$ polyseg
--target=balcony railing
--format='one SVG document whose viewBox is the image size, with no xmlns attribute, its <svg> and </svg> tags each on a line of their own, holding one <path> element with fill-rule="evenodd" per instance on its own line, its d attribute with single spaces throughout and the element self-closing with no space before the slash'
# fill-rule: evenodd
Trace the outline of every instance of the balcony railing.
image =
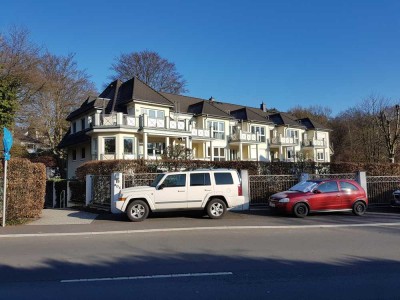
<svg viewBox="0 0 400 300">
<path fill-rule="evenodd" d="M 241 130 L 240 130 L 234 134 L 233 133 L 230 137 L 230 142 L 264 142 L 266 141 L 266 137 L 264 136 L 262 136 L 257 133 L 246 132 Z"/>
<path fill-rule="evenodd" d="M 299 140 L 298 138 L 290 137 L 281 136 L 277 137 L 273 137 L 271 140 L 271 144 L 274 145 L 295 145 L 299 144 Z"/>
<path fill-rule="evenodd" d="M 192 136 L 203 138 L 208 138 L 212 137 L 210 135 L 210 130 L 202 129 L 193 129 L 191 130 Z"/>
<path fill-rule="evenodd" d="M 171 120 L 168 116 L 163 119 L 155 118 L 151 118 L 146 115 L 141 115 L 137 117 L 125 114 L 119 113 L 104 115 L 100 113 L 95 115 L 91 123 L 91 127 L 115 127 L 124 126 L 140 128 L 169 129 L 173 130 L 186 131 L 190 131 L 190 127 L 189 120 L 185 119 Z"/>
<path fill-rule="evenodd" d="M 304 140 L 302 143 L 303 147 L 326 147 L 326 143 L 325 140 L 311 139 L 307 139 L 309 140 Z"/>
</svg>

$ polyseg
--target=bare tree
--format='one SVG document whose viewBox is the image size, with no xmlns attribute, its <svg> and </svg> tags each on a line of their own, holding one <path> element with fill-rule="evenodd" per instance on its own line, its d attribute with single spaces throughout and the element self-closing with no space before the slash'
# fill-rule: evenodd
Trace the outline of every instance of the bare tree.
<svg viewBox="0 0 400 300">
<path fill-rule="evenodd" d="M 59 158 L 63 154 L 58 150 L 57 146 L 68 129 L 68 124 L 65 119 L 68 114 L 79 106 L 83 99 L 95 90 L 92 82 L 90 82 L 89 77 L 84 71 L 79 70 L 72 53 L 66 56 L 57 56 L 47 52 L 42 56 L 39 68 L 43 84 L 43 88 L 31 98 L 31 100 L 24 103 L 20 112 L 21 119 L 27 127 L 31 128 L 38 132 L 55 156 Z"/>
<path fill-rule="evenodd" d="M 298 118 L 305 118 L 307 117 L 312 119 L 316 121 L 325 126 L 329 127 L 329 123 L 331 118 L 332 118 L 332 112 L 331 108 L 318 105 L 312 105 L 308 107 L 303 107 L 298 105 L 289 110 L 288 112 Z"/>
<path fill-rule="evenodd" d="M 165 150 L 163 156 L 164 159 L 189 159 L 191 158 L 192 150 L 180 144 L 176 144 L 172 146 L 168 146 Z"/>
<path fill-rule="evenodd" d="M 380 111 L 377 117 L 377 121 L 383 134 L 384 139 L 389 161 L 391 163 L 395 163 L 395 157 L 396 151 L 398 147 L 400 134 L 400 107 L 397 103 L 396 105 L 387 107 Z"/>
<path fill-rule="evenodd" d="M 122 54 L 116 58 L 110 69 L 116 73 L 110 77 L 113 80 L 118 79 L 126 81 L 134 77 L 136 77 L 154 89 L 160 92 L 164 92 L 180 94 L 188 91 L 185 89 L 186 83 L 181 74 L 178 73 L 176 69 L 175 64 L 161 57 L 158 53 L 146 50 L 145 51 Z"/>
<path fill-rule="evenodd" d="M 0 107 L 1 121 L 2 125 L 10 126 L 14 123 L 16 113 L 19 108 L 19 104 L 26 101 L 42 87 L 39 78 L 37 69 L 40 59 L 39 55 L 40 49 L 30 40 L 28 30 L 21 28 L 13 27 L 6 33 L 0 33 L 0 93 L 1 103 Z"/>
</svg>

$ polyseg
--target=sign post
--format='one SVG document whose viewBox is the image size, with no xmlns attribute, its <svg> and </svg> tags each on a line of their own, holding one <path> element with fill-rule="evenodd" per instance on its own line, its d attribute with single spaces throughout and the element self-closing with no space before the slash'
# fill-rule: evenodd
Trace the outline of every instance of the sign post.
<svg viewBox="0 0 400 300">
<path fill-rule="evenodd" d="M 8 129 L 4 127 L 3 130 L 3 136 L 4 156 L 4 170 L 3 191 L 3 208 L 2 223 L 2 227 L 6 227 L 6 198 L 7 178 L 7 163 L 9 159 L 10 161 L 10 152 L 13 142 L 12 134 L 11 133 Z"/>
</svg>

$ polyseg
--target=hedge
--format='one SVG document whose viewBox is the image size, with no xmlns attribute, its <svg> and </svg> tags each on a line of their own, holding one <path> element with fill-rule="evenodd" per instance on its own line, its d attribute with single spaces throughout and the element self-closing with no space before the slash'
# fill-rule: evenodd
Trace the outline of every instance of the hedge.
<svg viewBox="0 0 400 300">
<path fill-rule="evenodd" d="M 39 217 L 42 211 L 44 205 L 46 185 L 46 169 L 44 165 L 40 163 L 31 163 L 28 159 L 18 158 L 13 158 L 8 162 L 7 183 L 7 199 L 6 218 L 7 222 L 12 223 L 19 222 L 26 219 L 35 218 Z M 3 174 L 3 166 L 1 166 L 1 170 Z M 2 179 L 1 181 L 1 187 L 3 186 Z M 3 197 L 2 192 L 0 197 Z"/>
<path fill-rule="evenodd" d="M 330 174 L 349 173 L 353 173 L 359 171 L 366 171 L 369 176 L 385 176 L 394 175 L 400 176 L 400 164 L 357 163 L 341 162 L 333 163 L 299 162 L 267 162 L 245 161 L 212 161 L 190 160 L 148 160 L 138 159 L 136 160 L 120 160 L 90 161 L 85 163 L 77 169 L 76 173 L 78 180 L 84 180 L 86 175 L 108 175 L 114 172 L 131 173 L 152 173 L 164 171 L 185 170 L 204 168 L 224 168 L 241 170 L 244 169 L 249 170 L 249 174 L 254 175 L 264 175 L 271 174 L 278 175 L 308 173 Z"/>
</svg>

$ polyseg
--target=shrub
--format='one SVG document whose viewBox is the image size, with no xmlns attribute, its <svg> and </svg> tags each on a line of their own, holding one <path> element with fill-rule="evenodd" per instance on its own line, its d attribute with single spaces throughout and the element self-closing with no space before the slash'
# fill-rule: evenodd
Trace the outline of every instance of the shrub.
<svg viewBox="0 0 400 300">
<path fill-rule="evenodd" d="M 14 223 L 26 219 L 39 217 L 44 206 L 46 183 L 46 169 L 44 165 L 40 163 L 31 163 L 29 160 L 20 158 L 13 158 L 8 162 L 7 185 L 7 199 L 6 218 L 7 222 Z"/>
</svg>

